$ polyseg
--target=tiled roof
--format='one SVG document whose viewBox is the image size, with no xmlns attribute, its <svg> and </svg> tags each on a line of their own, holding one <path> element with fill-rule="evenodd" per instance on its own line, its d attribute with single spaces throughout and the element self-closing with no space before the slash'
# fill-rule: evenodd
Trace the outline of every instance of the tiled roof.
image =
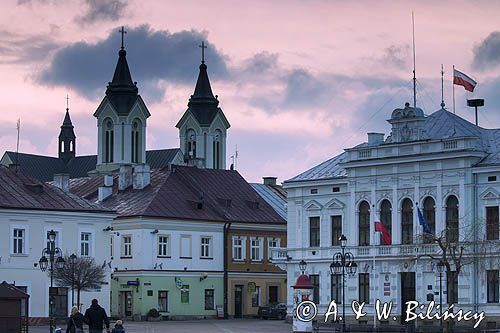
<svg viewBox="0 0 500 333">
<path fill-rule="evenodd" d="M 66 193 L 54 186 L 23 175 L 12 170 L 5 166 L 0 165 L 0 208 L 32 209 L 66 211 L 81 211 L 88 212 L 101 211 L 112 212 L 97 203 L 90 202 L 71 193 Z"/>
<path fill-rule="evenodd" d="M 179 166 L 172 166 L 172 172 L 166 168 L 151 170 L 151 185 L 141 190 L 135 190 L 131 187 L 119 192 L 117 187 L 118 177 L 114 177 L 113 195 L 104 201 L 103 205 L 118 212 L 119 217 L 141 216 L 212 221 L 223 221 L 266 223 L 272 223 L 285 224 L 285 220 L 249 185 L 237 171 L 229 170 L 200 169 L 195 167 Z M 102 184 L 102 177 L 87 177 L 83 178 L 70 180 L 70 191 L 91 200 L 97 200 L 97 187 Z"/>
<path fill-rule="evenodd" d="M 17 157 L 15 152 L 7 151 L 5 153 L 13 163 L 19 163 L 19 172 L 32 177 L 44 182 L 52 181 L 55 173 L 66 172 L 70 174 L 70 178 L 78 178 L 87 176 L 88 172 L 96 169 L 97 159 L 97 155 L 78 156 L 70 160 L 67 165 L 60 159 L 56 157 L 22 153 L 19 153 Z M 146 151 L 146 160 L 151 168 L 160 168 L 168 166 L 172 162 L 179 150 L 177 147 L 172 149 L 163 149 Z"/>
<path fill-rule="evenodd" d="M 436 140 L 450 139 L 454 137 L 475 137 L 480 139 L 476 149 L 485 152 L 485 158 L 477 166 L 500 165 L 500 129 L 488 129 L 482 128 L 444 109 L 441 109 L 426 117 L 424 128 L 427 139 Z M 346 170 L 341 166 L 346 153 L 342 153 L 286 181 L 288 182 L 334 178 L 343 177 L 347 176 Z M 362 143 L 354 147 L 357 148 L 368 147 L 368 143 Z"/>
<path fill-rule="evenodd" d="M 286 204 L 286 193 L 281 186 L 270 185 L 258 183 L 252 183 L 250 184 L 259 195 L 284 219 L 288 218 L 287 217 Z"/>
<path fill-rule="evenodd" d="M 29 295 L 21 290 L 10 284 L 5 281 L 3 281 L 0 285 L 0 298 L 7 299 L 29 298 Z"/>
</svg>

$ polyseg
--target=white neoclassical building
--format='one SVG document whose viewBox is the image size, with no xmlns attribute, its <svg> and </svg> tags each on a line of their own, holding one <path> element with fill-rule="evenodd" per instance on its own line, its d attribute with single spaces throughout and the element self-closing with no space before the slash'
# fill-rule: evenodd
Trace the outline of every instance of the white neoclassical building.
<svg viewBox="0 0 500 333">
<path fill-rule="evenodd" d="M 345 290 L 346 304 L 350 305 L 353 300 L 365 301 L 368 315 L 360 320 L 371 323 L 375 300 L 394 303 L 393 313 L 398 318 L 390 322 L 399 322 L 403 304 L 410 299 L 428 304 L 432 299 L 439 304 L 440 293 L 437 261 L 427 256 L 440 256 L 441 250 L 432 237 L 424 235 L 418 214 L 419 208 L 434 237 L 440 237 L 457 250 L 455 262 L 448 255 L 451 272 L 456 271 L 456 266 L 463 264 L 455 284 L 456 293 L 447 293 L 447 271 L 442 274 L 443 303 L 456 302 L 455 309 L 486 311 L 484 326 L 495 327 L 500 321 L 499 281 L 500 129 L 487 129 L 479 127 L 442 108 L 428 116 L 420 108 L 406 107 L 394 110 L 388 121 L 392 127 L 388 137 L 382 133 L 368 133 L 368 141 L 356 146 L 283 183 L 287 193 L 288 247 L 274 252 L 274 262 L 287 269 L 289 286 L 293 285 L 299 274 L 298 263 L 302 260 L 308 262 L 306 272 L 315 286 L 314 295 L 320 313 L 324 313 L 331 299 L 341 300 L 342 285 L 340 276 L 330 273 L 333 253 L 340 251 L 338 239 L 342 233 L 348 238 L 346 251 L 352 252 L 358 267 L 356 275 L 347 278 Z M 384 244 L 374 229 L 374 221 L 379 218 L 390 234 L 392 244 Z M 291 311 L 293 290 L 289 287 L 288 304 Z M 416 325 L 430 324 L 421 322 Z"/>
</svg>

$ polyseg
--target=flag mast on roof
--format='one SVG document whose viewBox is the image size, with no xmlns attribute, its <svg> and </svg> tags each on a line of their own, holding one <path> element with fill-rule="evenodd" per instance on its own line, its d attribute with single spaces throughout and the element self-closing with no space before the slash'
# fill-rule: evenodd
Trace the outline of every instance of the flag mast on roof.
<svg viewBox="0 0 500 333">
<path fill-rule="evenodd" d="M 441 90 L 442 100 L 440 105 L 443 110 L 445 106 L 444 97 L 444 68 L 442 63 L 441 65 Z"/>
<path fill-rule="evenodd" d="M 416 107 L 416 62 L 415 43 L 415 30 L 414 17 L 414 13 L 412 10 L 412 25 L 413 53 L 413 104 L 414 110 Z"/>
</svg>

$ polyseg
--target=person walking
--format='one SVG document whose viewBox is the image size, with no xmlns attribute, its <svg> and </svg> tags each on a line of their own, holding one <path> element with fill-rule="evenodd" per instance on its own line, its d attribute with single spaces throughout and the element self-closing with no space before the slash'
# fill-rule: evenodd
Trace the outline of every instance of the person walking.
<svg viewBox="0 0 500 333">
<path fill-rule="evenodd" d="M 68 319 L 66 333 L 81 333 L 85 332 L 83 330 L 84 318 L 83 314 L 79 312 L 79 310 L 77 306 L 73 306 L 71 310 L 70 316 Z"/>
<path fill-rule="evenodd" d="M 93 299 L 89 308 L 85 312 L 84 318 L 84 322 L 89 326 L 89 333 L 102 333 L 103 327 L 105 323 L 107 333 L 110 333 L 110 325 L 108 317 L 104 309 L 98 305 L 97 299 Z"/>
<path fill-rule="evenodd" d="M 125 329 L 124 329 L 122 320 L 117 320 L 115 324 L 115 327 L 113 328 L 111 333 L 125 333 Z"/>
</svg>

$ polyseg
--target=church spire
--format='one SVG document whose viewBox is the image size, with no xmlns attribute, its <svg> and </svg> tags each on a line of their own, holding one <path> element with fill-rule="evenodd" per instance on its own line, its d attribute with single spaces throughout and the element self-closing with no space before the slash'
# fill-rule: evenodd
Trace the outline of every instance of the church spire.
<svg viewBox="0 0 500 333">
<path fill-rule="evenodd" d="M 58 157 L 64 160 L 65 164 L 70 160 L 76 156 L 76 136 L 74 132 L 74 127 L 71 120 L 69 112 L 69 98 L 70 97 L 66 96 L 66 111 L 64 119 L 62 125 L 61 124 L 60 129 L 58 148 Z"/>
<path fill-rule="evenodd" d="M 191 95 L 188 106 L 201 105 L 209 105 L 216 106 L 220 103 L 213 94 L 207 71 L 207 67 L 205 63 L 204 50 L 207 48 L 203 41 L 201 46 L 202 52 L 202 59 L 201 63 L 199 67 L 199 73 L 193 96 Z"/>
</svg>

